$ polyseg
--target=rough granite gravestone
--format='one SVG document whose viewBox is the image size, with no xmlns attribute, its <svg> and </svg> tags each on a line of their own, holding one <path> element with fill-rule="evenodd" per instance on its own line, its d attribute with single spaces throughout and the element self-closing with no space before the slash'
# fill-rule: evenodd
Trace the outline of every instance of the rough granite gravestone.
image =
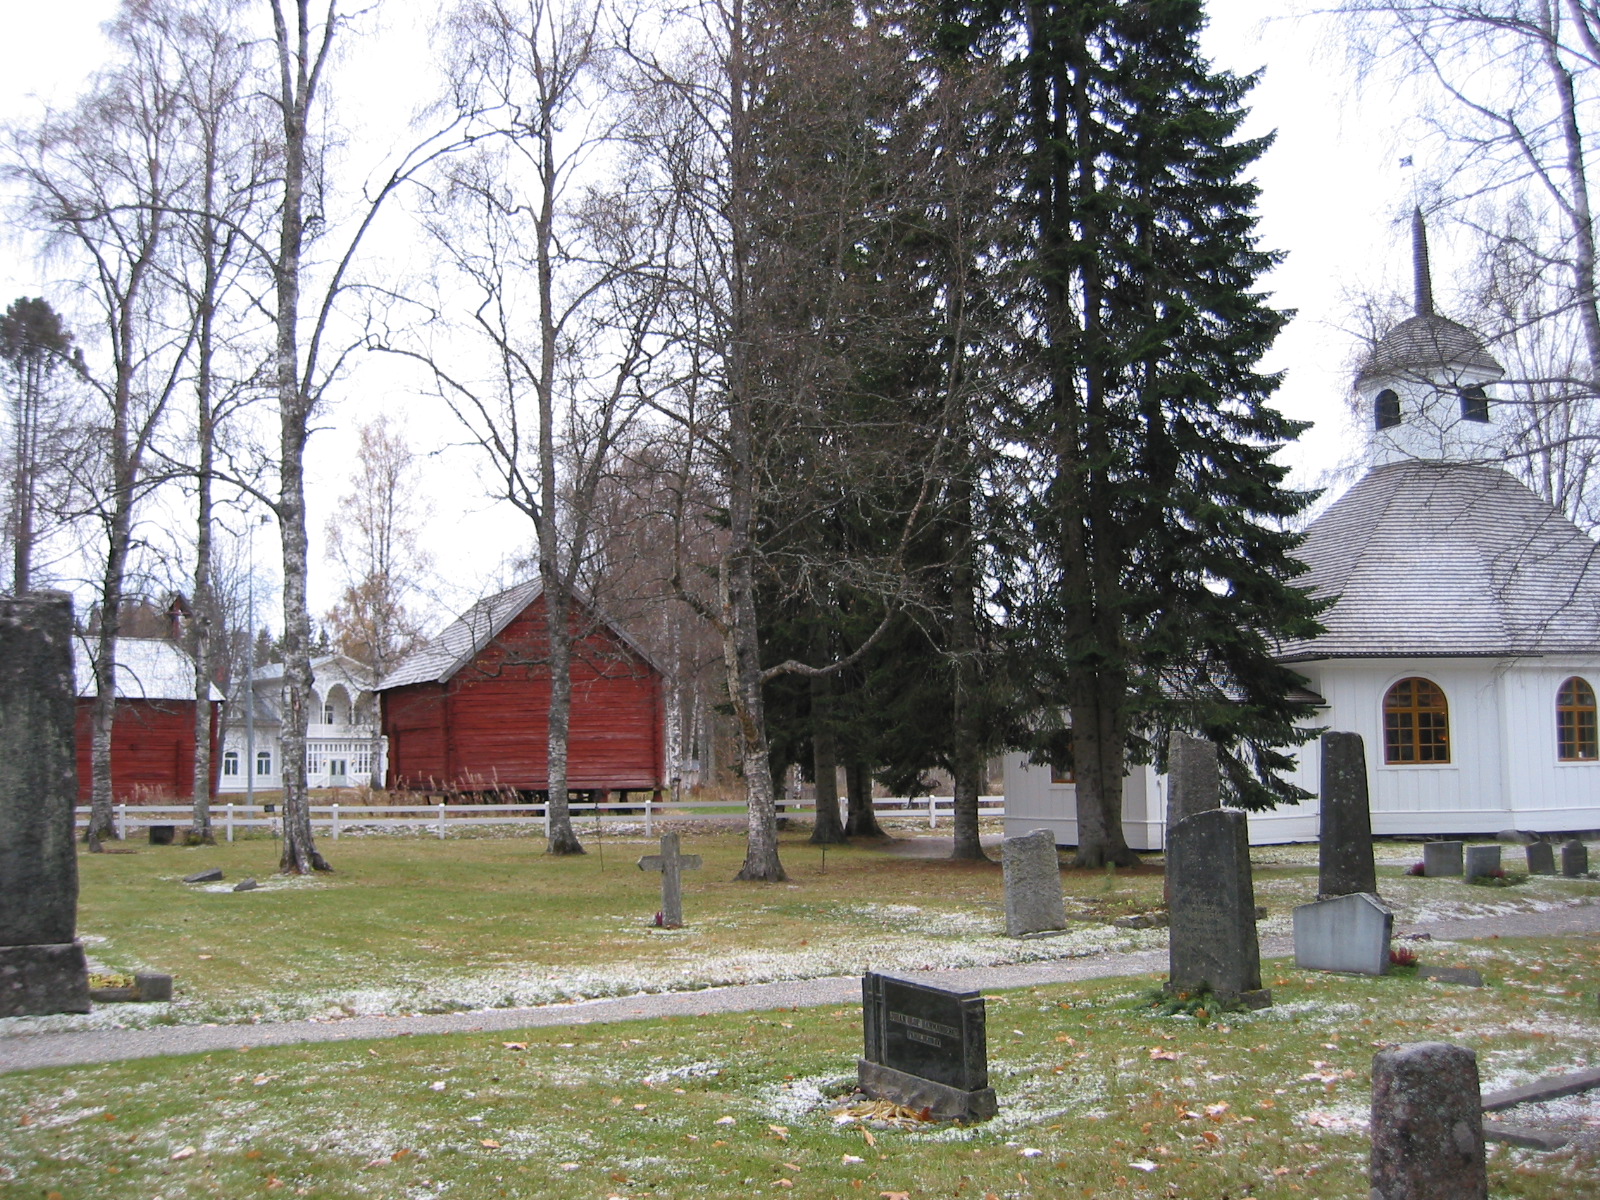
<svg viewBox="0 0 1600 1200">
<path fill-rule="evenodd" d="M 1319 851 L 1319 897 L 1378 892 L 1373 849 L 1367 771 L 1363 740 L 1358 733 L 1330 732 L 1321 736 L 1321 781 Z"/>
<path fill-rule="evenodd" d="M 668 928 L 681 928 L 683 923 L 682 906 L 681 871 L 687 869 L 699 869 L 703 863 L 700 855 L 683 855 L 679 854 L 680 838 L 676 832 L 662 834 L 659 854 L 642 856 L 637 863 L 640 870 L 659 870 L 662 875 L 662 894 L 661 925 Z"/>
<path fill-rule="evenodd" d="M 1431 877 L 1459 876 L 1463 874 L 1463 843 L 1456 841 L 1427 842 L 1423 847 L 1424 857 L 1424 876 Z"/>
<path fill-rule="evenodd" d="M 1478 1069 L 1474 1051 L 1446 1043 L 1417 1043 L 1379 1052 L 1373 1059 L 1370 1164 L 1371 1200 L 1487 1200 L 1488 1192 Z"/>
<path fill-rule="evenodd" d="M 19 597 L 0 597 L 0 1017 L 89 1011 L 87 961 L 75 934 L 78 884 L 73 812 L 77 792 L 71 599 L 62 593 L 45 593 Z"/>
<path fill-rule="evenodd" d="M 1549 842 L 1537 841 L 1527 845 L 1525 850 L 1527 870 L 1530 875 L 1552 875 L 1556 874 L 1554 848 Z"/>
<path fill-rule="evenodd" d="M 1208 988 L 1220 998 L 1258 1009 L 1271 1005 L 1271 994 L 1261 986 L 1259 950 L 1246 816 L 1240 811 L 1216 809 L 1189 816 L 1168 831 L 1166 858 L 1170 900 L 1168 992 L 1193 992 Z"/>
<path fill-rule="evenodd" d="M 1064 902 L 1059 863 L 1053 831 L 1035 830 L 1028 834 L 1005 839 L 1002 846 L 1006 926 L 1007 937 L 1020 937 L 1034 933 L 1065 928 Z"/>
<path fill-rule="evenodd" d="M 1584 876 L 1588 870 L 1588 853 L 1585 844 L 1576 838 L 1563 844 L 1561 851 L 1562 876 L 1571 878 Z"/>
<path fill-rule="evenodd" d="M 1464 873 L 1467 879 L 1490 876 L 1501 870 L 1501 846 L 1497 844 L 1469 846 L 1465 848 Z"/>
<path fill-rule="evenodd" d="M 868 1096 L 926 1112 L 930 1118 L 945 1120 L 986 1120 L 997 1113 L 996 1095 L 988 1083 L 985 1002 L 979 992 L 955 992 L 869 972 L 862 980 L 864 1055 L 858 1062 L 858 1088 Z"/>
<path fill-rule="evenodd" d="M 1296 966 L 1302 969 L 1381 975 L 1387 971 L 1394 915 L 1373 893 L 1357 893 L 1296 907 L 1294 911 L 1294 939 Z"/>
<path fill-rule="evenodd" d="M 196 883 L 221 881 L 225 878 L 222 868 L 211 868 L 183 877 L 183 882 L 191 884 Z"/>
<path fill-rule="evenodd" d="M 1181 820 L 1197 813 L 1220 808 L 1220 775 L 1216 746 L 1208 740 L 1175 731 L 1171 736 L 1168 749 L 1168 786 L 1166 826 L 1169 831 Z"/>
</svg>

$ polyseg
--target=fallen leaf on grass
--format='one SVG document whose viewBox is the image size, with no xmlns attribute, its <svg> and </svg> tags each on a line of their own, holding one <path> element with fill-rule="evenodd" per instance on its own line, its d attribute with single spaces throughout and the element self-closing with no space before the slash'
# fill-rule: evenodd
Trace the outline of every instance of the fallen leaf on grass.
<svg viewBox="0 0 1600 1200">
<path fill-rule="evenodd" d="M 503 1047 L 509 1050 L 520 1051 L 525 1051 L 528 1047 L 527 1043 L 521 1042 L 502 1042 Z"/>
<path fill-rule="evenodd" d="M 870 1130 L 863 1128 L 862 1130 L 867 1147 L 876 1147 L 877 1143 L 876 1138 Z"/>
<path fill-rule="evenodd" d="M 438 1092 L 442 1092 L 446 1090 L 447 1085 L 445 1081 L 435 1081 L 429 1084 L 430 1091 Z"/>
<path fill-rule="evenodd" d="M 858 1164 L 864 1162 L 863 1157 L 845 1153 L 842 1157 L 842 1165 L 849 1165 Z"/>
<path fill-rule="evenodd" d="M 580 1169 L 581 1164 L 574 1162 L 567 1162 L 560 1164 L 560 1169 L 567 1171 L 575 1171 Z"/>
<path fill-rule="evenodd" d="M 195 1155 L 196 1149 L 192 1146 L 186 1146 L 173 1153 L 169 1158 L 173 1161 L 179 1161 L 187 1159 Z"/>
<path fill-rule="evenodd" d="M 1157 1168 L 1157 1164 L 1152 1161 L 1145 1159 L 1139 1160 L 1131 1160 L 1128 1165 L 1133 1168 L 1144 1172 L 1154 1172 Z"/>
<path fill-rule="evenodd" d="M 1170 1061 L 1177 1061 L 1181 1056 L 1181 1052 L 1170 1051 L 1162 1048 L 1157 1047 L 1149 1049 L 1149 1057 L 1151 1060 Z"/>
<path fill-rule="evenodd" d="M 879 1193 L 881 1200 L 910 1200 L 910 1192 L 901 1192 L 883 1191 Z"/>
<path fill-rule="evenodd" d="M 783 1188 L 793 1188 L 794 1184 L 793 1181 L 787 1178 L 781 1178 L 775 1181 L 775 1186 Z"/>
<path fill-rule="evenodd" d="M 717 1119 L 714 1124 L 719 1126 L 732 1125 L 736 1123 L 734 1116 L 728 1115 Z"/>
<path fill-rule="evenodd" d="M 501 1148 L 501 1144 L 497 1141 L 492 1139 L 482 1139 L 479 1144 L 486 1148 L 493 1149 L 497 1149 Z"/>
<path fill-rule="evenodd" d="M 788 1127 L 775 1124 L 768 1124 L 769 1131 L 780 1141 L 787 1142 L 789 1135 Z"/>
<path fill-rule="evenodd" d="M 401 1148 L 393 1153 L 390 1157 L 392 1162 L 398 1162 L 409 1156 L 412 1152 L 410 1148 Z"/>
</svg>

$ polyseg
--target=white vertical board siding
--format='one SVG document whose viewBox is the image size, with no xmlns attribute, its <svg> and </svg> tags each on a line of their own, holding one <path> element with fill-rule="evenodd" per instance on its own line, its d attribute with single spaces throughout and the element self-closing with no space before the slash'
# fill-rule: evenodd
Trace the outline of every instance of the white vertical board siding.
<svg viewBox="0 0 1600 1200">
<path fill-rule="evenodd" d="M 1052 783 L 1050 767 L 1030 763 L 1023 753 L 1008 753 L 1004 758 L 1005 800 L 1005 837 L 1020 836 L 1038 829 L 1051 829 L 1059 846 L 1075 846 L 1078 842 L 1075 785 Z M 1156 803 L 1165 793 L 1159 789 L 1152 768 L 1136 765 L 1124 781 L 1123 808 L 1124 832 L 1131 849 L 1152 850 L 1161 849 L 1161 812 L 1165 805 Z"/>
</svg>

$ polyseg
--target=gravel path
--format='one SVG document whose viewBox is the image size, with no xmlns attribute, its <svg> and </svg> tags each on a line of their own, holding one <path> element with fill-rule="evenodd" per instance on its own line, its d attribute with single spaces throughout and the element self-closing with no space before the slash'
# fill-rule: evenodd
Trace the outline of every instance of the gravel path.
<svg viewBox="0 0 1600 1200">
<path fill-rule="evenodd" d="M 860 977 L 844 976 L 584 1001 L 564 1004 L 437 1015 L 356 1018 L 247 1025 L 166 1026 L 153 1028 L 16 1035 L 0 1039 L 0 1073 L 50 1066 L 79 1065 L 145 1057 L 281 1045 L 443 1033 L 491 1032 L 656 1018 L 859 1003 Z M 954 989 L 1000 989 L 1161 972 L 1167 967 L 1165 950 L 1115 955 L 1099 955 L 1020 965 L 908 973 L 909 978 Z M 1396 933 L 1424 932 L 1445 940 L 1600 933 L 1600 903 L 1590 902 L 1567 908 L 1402 927 Z M 1291 938 L 1266 938 L 1260 947 L 1265 958 L 1292 954 Z"/>
</svg>

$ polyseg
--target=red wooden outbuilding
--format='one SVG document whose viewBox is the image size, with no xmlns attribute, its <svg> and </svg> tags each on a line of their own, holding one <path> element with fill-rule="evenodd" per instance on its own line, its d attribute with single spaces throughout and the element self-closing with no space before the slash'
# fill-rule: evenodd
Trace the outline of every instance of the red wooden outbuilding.
<svg viewBox="0 0 1600 1200">
<path fill-rule="evenodd" d="M 380 682 L 382 730 L 388 739 L 388 786 L 393 789 L 472 793 L 537 793 L 548 789 L 548 716 L 550 696 L 545 600 L 540 582 L 532 580 L 481 601 Z M 664 773 L 664 714 L 661 672 L 638 645 L 579 598 L 572 600 L 572 694 L 568 754 L 568 787 L 578 791 L 660 791 Z"/>
<path fill-rule="evenodd" d="M 181 646 L 166 638 L 118 638 L 115 677 L 117 700 L 112 733 L 112 782 L 114 801 L 178 802 L 192 795 L 195 752 L 194 721 L 194 662 Z M 92 793 L 92 727 L 95 690 L 93 658 L 97 642 L 82 637 L 75 639 L 75 681 L 77 693 L 75 724 L 79 802 L 88 803 Z M 211 688 L 210 738 L 213 790 L 219 761 L 221 691 Z"/>
</svg>

